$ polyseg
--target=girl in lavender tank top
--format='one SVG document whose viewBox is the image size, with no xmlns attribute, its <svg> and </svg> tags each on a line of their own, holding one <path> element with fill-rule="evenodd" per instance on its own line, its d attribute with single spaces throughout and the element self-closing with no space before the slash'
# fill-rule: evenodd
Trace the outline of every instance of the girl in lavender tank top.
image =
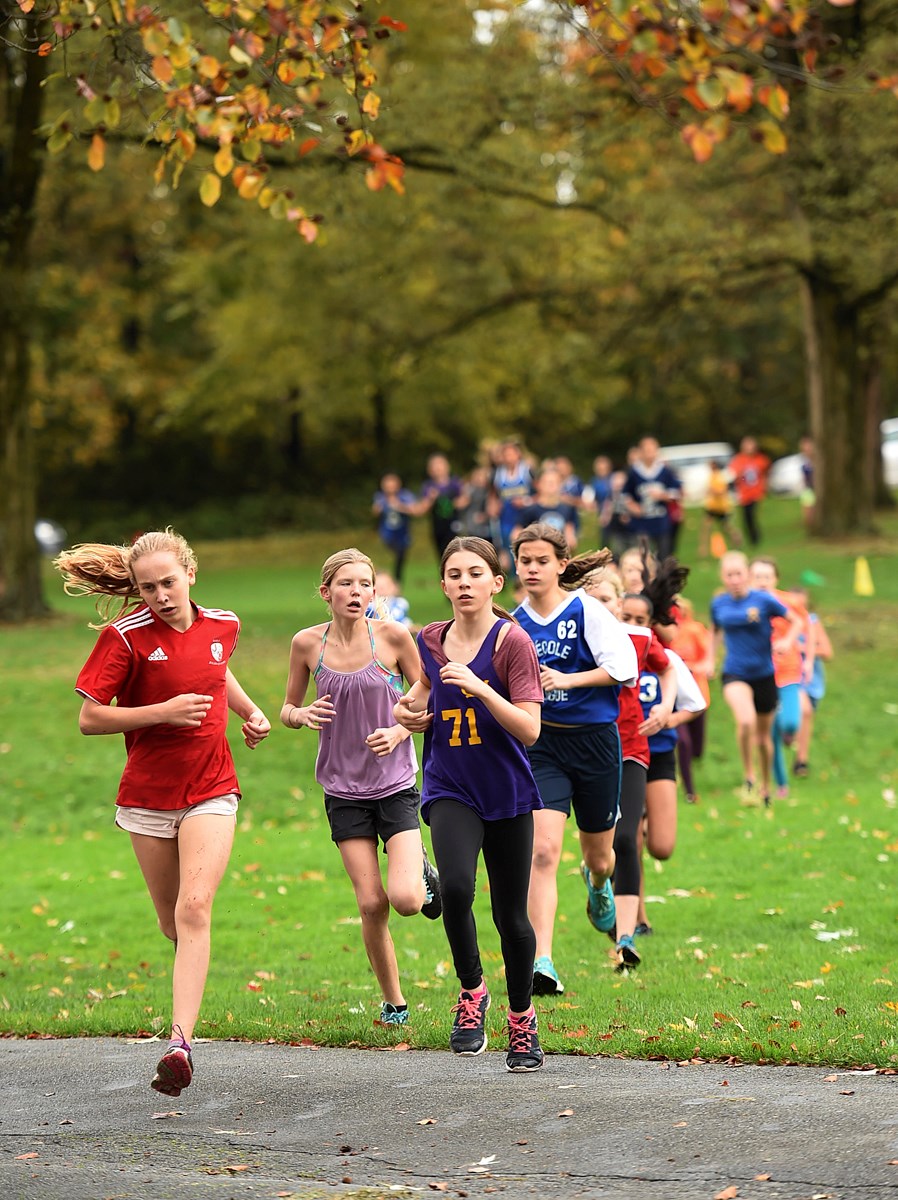
<svg viewBox="0 0 898 1200">
<path fill-rule="evenodd" d="M 423 851 L 418 811 L 417 768 L 409 732 L 396 723 L 392 708 L 402 693 L 402 677 L 414 684 L 421 668 L 414 640 L 406 627 L 394 621 L 369 621 L 364 614 L 375 595 L 373 563 L 353 547 L 330 556 L 322 567 L 320 594 L 331 610 L 331 620 L 299 631 L 292 640 L 286 696 L 280 719 L 290 729 L 309 727 L 320 734 L 315 777 L 324 790 L 327 817 L 357 898 L 365 949 L 383 995 L 381 1023 L 400 1026 L 408 1021 L 408 1009 L 400 984 L 396 953 L 388 925 L 390 906 L 403 916 L 422 912 L 433 920 L 440 915 L 439 878 Z M 378 857 L 378 839 L 383 841 L 387 858 L 387 881 L 384 889 Z M 314 678 L 316 699 L 304 706 L 307 689 Z"/>
<path fill-rule="evenodd" d="M 441 561 L 442 586 L 453 607 L 453 620 L 429 624 L 417 638 L 424 673 L 394 708 L 396 719 L 408 730 L 425 732 L 422 814 L 430 825 L 435 856 L 440 872 L 444 923 L 461 989 L 449 1042 L 453 1052 L 476 1056 L 486 1048 L 485 1016 L 491 1002 L 482 970 L 473 911 L 477 863 L 481 850 L 489 879 L 492 914 L 501 939 L 509 1003 L 507 1069 L 532 1072 L 544 1064 L 531 997 L 535 937 L 526 912 L 533 838 L 533 810 L 542 806 L 524 748 L 538 738 L 542 695 L 537 658 L 530 638 L 492 601 L 505 582 L 494 546 L 479 537 L 458 537 L 448 544 Z"/>
</svg>

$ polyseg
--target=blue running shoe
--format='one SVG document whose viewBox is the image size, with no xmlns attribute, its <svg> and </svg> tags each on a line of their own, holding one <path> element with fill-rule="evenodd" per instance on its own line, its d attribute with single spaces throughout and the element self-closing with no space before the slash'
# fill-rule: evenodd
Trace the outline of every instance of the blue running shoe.
<svg viewBox="0 0 898 1200">
<path fill-rule="evenodd" d="M 616 920 L 615 902 L 610 880 L 606 880 L 602 887 L 596 887 L 591 881 L 589 869 L 585 863 L 581 863 L 581 874 L 584 880 L 588 894 L 587 907 L 587 914 L 592 925 L 600 932 L 607 933 L 614 928 Z"/>
<path fill-rule="evenodd" d="M 400 1006 L 396 1006 L 386 1002 L 382 1002 L 380 1022 L 385 1025 L 404 1025 L 408 1023 L 409 1019 L 409 1011 L 407 1005 Z"/>
<path fill-rule="evenodd" d="M 559 995 L 564 993 L 564 987 L 559 978 L 553 963 L 550 957 L 544 955 L 537 958 L 534 965 L 533 984 L 533 993 L 537 995 Z"/>
<path fill-rule="evenodd" d="M 425 901 L 421 910 L 422 914 L 428 919 L 435 920 L 440 917 L 442 910 L 440 879 L 437 870 L 430 862 L 425 849 L 423 853 L 423 876 L 425 887 Z"/>
<path fill-rule="evenodd" d="M 632 969 L 640 965 L 641 958 L 635 946 L 633 937 L 629 935 L 622 935 L 617 942 L 618 963 L 616 969 L 619 972 Z"/>
</svg>

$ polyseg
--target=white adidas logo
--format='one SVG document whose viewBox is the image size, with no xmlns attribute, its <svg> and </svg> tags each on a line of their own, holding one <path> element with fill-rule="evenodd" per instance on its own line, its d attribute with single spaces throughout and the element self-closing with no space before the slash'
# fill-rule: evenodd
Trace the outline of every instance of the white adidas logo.
<svg viewBox="0 0 898 1200">
<path fill-rule="evenodd" d="M 168 661 L 168 657 L 160 646 L 148 656 L 148 661 Z"/>
</svg>

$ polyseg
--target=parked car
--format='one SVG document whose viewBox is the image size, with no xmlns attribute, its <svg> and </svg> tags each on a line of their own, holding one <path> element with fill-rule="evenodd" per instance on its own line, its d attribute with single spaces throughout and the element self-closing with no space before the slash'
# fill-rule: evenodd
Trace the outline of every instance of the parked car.
<svg viewBox="0 0 898 1200">
<path fill-rule="evenodd" d="M 798 496 L 804 487 L 801 469 L 802 455 L 794 454 L 775 460 L 768 475 L 768 486 L 771 493 L 784 496 Z M 884 478 L 886 485 L 892 488 L 898 488 L 898 418 L 888 418 L 881 423 L 882 450 Z"/>
<path fill-rule="evenodd" d="M 693 505 L 701 503 L 706 497 L 710 472 L 710 463 L 716 461 L 725 469 L 735 452 L 731 444 L 722 441 L 669 446 L 660 448 L 659 457 L 681 479 L 684 503 Z"/>
</svg>

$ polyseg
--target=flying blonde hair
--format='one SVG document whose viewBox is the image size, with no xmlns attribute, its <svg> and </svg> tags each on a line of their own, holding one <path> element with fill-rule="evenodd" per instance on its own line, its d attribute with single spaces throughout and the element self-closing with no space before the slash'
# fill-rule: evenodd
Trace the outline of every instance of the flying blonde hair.
<svg viewBox="0 0 898 1200">
<path fill-rule="evenodd" d="M 95 607 L 101 618 L 100 624 L 90 624 L 90 628 L 101 629 L 135 608 L 142 602 L 133 572 L 133 564 L 144 555 L 160 552 L 171 552 L 186 571 L 198 569 L 196 555 L 185 539 L 168 526 L 164 531 L 152 531 L 142 534 L 129 546 L 98 543 L 79 544 L 59 554 L 53 564 L 63 577 L 65 594 L 73 596 L 89 595 L 98 597 Z"/>
</svg>

